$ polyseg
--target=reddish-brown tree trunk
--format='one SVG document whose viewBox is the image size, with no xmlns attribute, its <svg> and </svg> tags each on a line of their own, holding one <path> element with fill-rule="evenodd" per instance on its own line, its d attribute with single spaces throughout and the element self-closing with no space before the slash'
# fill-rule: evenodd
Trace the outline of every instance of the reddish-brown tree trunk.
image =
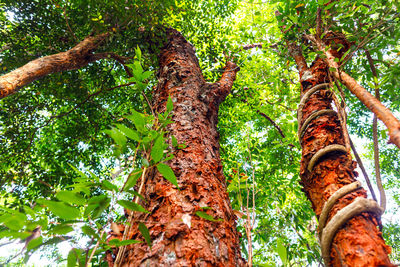
<svg viewBox="0 0 400 267">
<path fill-rule="evenodd" d="M 344 186 L 356 181 L 357 174 L 354 170 L 357 164 L 351 159 L 350 151 L 331 153 L 320 159 L 311 171 L 307 167 L 313 155 L 322 149 L 333 144 L 345 145 L 345 136 L 338 117 L 331 114 L 323 115 L 311 120 L 300 140 L 302 148 L 301 171 L 301 182 L 317 216 L 320 216 L 324 205 L 331 195 Z M 380 232 L 377 227 L 378 223 L 374 214 L 368 213 L 364 213 L 352 218 L 344 224 L 336 234 L 330 247 L 330 255 L 329 266 L 393 266 L 388 257 L 391 250 L 385 243 Z M 302 95 L 316 85 L 330 82 L 328 75 L 328 67 L 323 60 L 319 58 L 315 60 L 310 68 L 308 68 L 299 48 L 292 45 L 290 51 L 298 65 L 302 90 Z M 311 95 L 301 111 L 302 115 L 298 125 L 302 125 L 313 112 L 326 109 L 332 109 L 332 96 L 330 90 L 321 90 Z M 354 201 L 356 197 L 367 198 L 365 189 L 360 188 L 339 199 L 330 211 L 328 218 L 328 223 L 335 214 Z"/>
<path fill-rule="evenodd" d="M 159 82 L 154 94 L 154 111 L 165 112 L 167 99 L 170 95 L 174 103 L 173 118 L 174 123 L 169 126 L 169 130 L 177 139 L 179 143 L 186 143 L 186 148 L 174 151 L 175 158 L 168 163 L 174 171 L 177 177 L 180 191 L 157 172 L 150 174 L 145 183 L 143 194 L 147 201 L 142 203 L 150 212 L 150 214 L 135 214 L 133 221 L 143 221 L 148 228 L 153 241 L 151 249 L 146 243 L 130 245 L 122 257 L 121 266 L 241 266 L 246 265 L 240 254 L 239 234 L 236 230 L 235 220 L 228 196 L 220 158 L 217 125 L 217 118 L 219 105 L 229 93 L 238 69 L 234 63 L 228 63 L 220 81 L 213 84 L 205 82 L 193 48 L 180 33 L 174 30 L 168 30 L 168 43 L 161 51 L 160 59 Z M 205 212 L 221 221 L 211 221 L 201 218 L 194 213 L 204 207 L 211 207 Z M 138 230 L 138 226 L 134 224 L 128 237 L 132 239 L 143 239 Z"/>
<path fill-rule="evenodd" d="M 77 69 L 81 68 L 96 60 L 114 56 L 105 53 L 94 55 L 92 53 L 105 39 L 110 33 L 104 33 L 94 36 L 90 36 L 86 38 L 74 47 L 67 51 L 39 58 L 29 62 L 23 66 L 8 73 L 0 77 L 0 99 L 17 92 L 21 88 L 34 81 L 40 78 L 53 73 Z"/>
</svg>

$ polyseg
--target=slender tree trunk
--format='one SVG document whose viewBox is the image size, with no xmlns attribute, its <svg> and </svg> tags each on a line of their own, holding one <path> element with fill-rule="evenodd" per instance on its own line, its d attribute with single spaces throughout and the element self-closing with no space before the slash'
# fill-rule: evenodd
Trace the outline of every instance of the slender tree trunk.
<svg viewBox="0 0 400 267">
<path fill-rule="evenodd" d="M 81 68 L 98 59 L 109 57 L 110 55 L 104 53 L 96 55 L 91 54 L 105 39 L 110 33 L 104 33 L 94 36 L 90 36 L 86 38 L 74 47 L 67 51 L 39 58 L 29 62 L 23 66 L 8 73 L 0 77 L 0 99 L 17 92 L 21 88 L 34 81 L 45 76 L 53 73 L 77 69 Z"/>
<path fill-rule="evenodd" d="M 321 115 L 311 120 L 300 139 L 302 150 L 301 168 L 300 172 L 301 182 L 316 214 L 319 217 L 326 202 L 335 192 L 344 186 L 355 182 L 357 174 L 354 170 L 357 164 L 351 159 L 350 151 L 346 150 L 329 153 L 315 163 L 313 168 L 308 167 L 310 161 L 317 152 L 329 145 L 337 144 L 345 146 L 345 135 L 338 117 L 331 113 L 327 115 Z M 328 264 L 332 266 L 393 266 L 388 257 L 391 250 L 385 243 L 380 232 L 377 227 L 379 219 L 372 213 L 365 212 L 347 221 L 334 236 L 332 245 L 328 247 Z M 329 67 L 322 59 L 317 58 L 309 69 L 299 47 L 292 45 L 289 50 L 296 61 L 300 73 L 301 91 L 302 96 L 314 86 L 324 83 L 329 83 L 328 71 Z M 311 96 L 300 111 L 301 115 L 299 123 L 300 127 L 314 112 L 327 109 L 332 111 L 332 96 L 330 90 L 319 90 Z M 336 213 L 346 207 L 358 197 L 367 198 L 365 189 L 360 188 L 340 198 L 332 208 L 328 216 L 328 223 Z"/>
<path fill-rule="evenodd" d="M 153 100 L 155 112 L 165 112 L 167 99 L 170 95 L 174 103 L 173 118 L 174 123 L 169 126 L 169 130 L 177 139 L 179 143 L 186 143 L 186 148 L 174 151 L 175 157 L 169 163 L 177 177 L 180 191 L 157 172 L 149 175 L 146 180 L 143 194 L 148 202 L 142 204 L 149 210 L 151 214 L 134 214 L 134 222 L 143 221 L 148 228 L 153 241 L 151 249 L 146 243 L 130 245 L 122 257 L 121 266 L 244 266 L 245 262 L 240 255 L 239 234 L 236 230 L 236 224 L 228 196 L 220 158 L 217 126 L 218 106 L 230 92 L 238 67 L 229 61 L 220 81 L 210 84 L 205 82 L 192 46 L 184 38 L 180 33 L 174 30 L 169 30 L 167 43 L 160 55 L 159 83 L 155 91 Z M 208 221 L 196 215 L 196 211 L 202 210 L 202 207 L 211 207 L 206 212 L 218 221 Z M 134 224 L 128 238 L 135 239 L 143 239 L 138 230 L 138 225 Z"/>
</svg>

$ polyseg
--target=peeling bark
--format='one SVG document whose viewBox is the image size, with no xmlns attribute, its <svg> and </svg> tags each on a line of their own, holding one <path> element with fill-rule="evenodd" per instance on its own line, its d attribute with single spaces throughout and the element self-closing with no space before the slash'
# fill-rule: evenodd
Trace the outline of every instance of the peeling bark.
<svg viewBox="0 0 400 267">
<path fill-rule="evenodd" d="M 300 140 L 302 147 L 302 154 L 300 174 L 303 188 L 318 218 L 326 201 L 340 188 L 355 181 L 358 174 L 354 171 L 356 164 L 349 153 L 338 152 L 328 154 L 318 161 L 310 172 L 307 167 L 313 155 L 322 149 L 332 144 L 345 145 L 344 132 L 338 117 L 331 114 L 326 114 L 313 119 L 309 124 Z M 330 266 L 394 266 L 388 258 L 391 248 L 385 244 L 381 233 L 377 228 L 379 218 L 369 213 L 364 213 L 351 219 L 336 233 L 330 251 L 331 260 Z M 297 52 L 292 55 L 298 64 L 302 89 L 301 94 L 303 95 L 310 89 L 316 85 L 329 82 L 328 71 L 329 67 L 322 59 L 318 58 L 314 61 L 311 67 L 307 68 L 306 64 L 297 50 L 292 50 Z M 330 90 L 320 90 L 313 94 L 305 104 L 302 110 L 302 116 L 300 124 L 304 123 L 311 114 L 319 110 L 332 109 L 332 96 Z M 333 207 L 328 217 L 328 222 L 339 211 L 354 201 L 356 197 L 367 197 L 366 191 L 361 188 L 339 199 Z"/>
<path fill-rule="evenodd" d="M 167 99 L 170 95 L 174 104 L 172 120 L 175 122 L 169 126 L 169 130 L 177 139 L 179 143 L 186 143 L 187 147 L 180 150 L 174 150 L 175 158 L 168 163 L 174 171 L 177 177 L 180 191 L 157 172 L 155 171 L 146 178 L 143 195 L 148 202 L 140 203 L 149 210 L 149 214 L 134 213 L 134 222 L 144 221 L 149 230 L 153 241 L 151 249 L 145 243 L 128 245 L 121 266 L 246 266 L 240 254 L 239 235 L 226 189 L 226 184 L 220 159 L 217 126 L 219 105 L 230 92 L 238 68 L 234 63 L 228 62 L 221 80 L 213 84 L 207 83 L 204 79 L 192 46 L 184 38 L 180 33 L 174 30 L 168 30 L 168 43 L 161 51 L 160 59 L 159 82 L 154 94 L 153 103 L 154 111 L 165 112 Z M 199 217 L 194 213 L 203 207 L 210 207 L 207 213 L 220 221 L 212 222 Z M 138 230 L 138 225 L 134 223 L 128 239 L 143 239 Z"/>
<path fill-rule="evenodd" d="M 53 73 L 78 69 L 83 67 L 96 60 L 109 57 L 103 53 L 104 57 L 95 56 L 91 53 L 109 36 L 109 33 L 105 33 L 94 36 L 90 36 L 86 38 L 76 46 L 65 52 L 62 52 L 33 60 L 23 66 L 8 73 L 0 77 L 0 99 L 17 92 L 21 88 L 34 81 L 40 78 Z"/>
</svg>

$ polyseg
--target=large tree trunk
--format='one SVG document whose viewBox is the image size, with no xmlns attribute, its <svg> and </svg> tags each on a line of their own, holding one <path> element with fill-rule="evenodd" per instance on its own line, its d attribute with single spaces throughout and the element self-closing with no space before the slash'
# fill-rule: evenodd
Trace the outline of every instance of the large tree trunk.
<svg viewBox="0 0 400 267">
<path fill-rule="evenodd" d="M 90 36 L 86 38 L 74 47 L 67 51 L 39 58 L 29 62 L 23 66 L 10 72 L 0 77 L 0 99 L 17 92 L 21 88 L 38 79 L 53 73 L 79 69 L 96 60 L 113 56 L 106 53 L 98 54 L 92 54 L 110 33 L 104 33 L 94 36 Z"/>
<path fill-rule="evenodd" d="M 346 149 L 327 154 L 316 163 L 313 168 L 309 168 L 309 162 L 316 153 L 329 145 L 345 145 L 345 134 L 337 115 L 331 113 L 319 116 L 310 121 L 300 140 L 302 147 L 301 172 L 301 182 L 316 214 L 320 218 L 324 205 L 331 196 L 342 187 L 356 181 L 357 174 L 354 170 L 357 164 L 351 159 L 350 151 Z M 388 257 L 391 250 L 385 243 L 380 232 L 377 227 L 380 214 L 365 212 L 352 218 L 345 223 L 334 236 L 332 245 L 328 247 L 326 262 L 331 266 L 393 266 Z M 290 51 L 298 66 L 302 90 L 302 96 L 313 87 L 320 84 L 330 82 L 328 75 L 328 67 L 322 59 L 317 58 L 309 69 L 299 47 L 292 45 Z M 326 110 L 332 110 L 332 96 L 330 90 L 321 90 L 313 93 L 300 111 L 300 127 L 315 111 Z M 365 189 L 360 188 L 340 198 L 333 207 L 328 216 L 328 224 L 335 214 L 353 202 L 358 197 L 367 198 Z"/>
<path fill-rule="evenodd" d="M 157 172 L 149 175 L 146 180 L 143 194 L 148 202 L 142 204 L 149 210 L 151 214 L 134 214 L 133 222 L 143 221 L 148 228 L 153 241 L 151 249 L 146 243 L 130 245 L 125 251 L 120 266 L 243 266 L 245 263 L 241 256 L 239 242 L 239 234 L 236 229 L 235 218 L 230 205 L 220 159 L 217 126 L 217 118 L 219 105 L 229 93 L 238 70 L 236 64 L 228 63 L 220 81 L 213 84 L 205 82 L 192 46 L 184 38 L 180 33 L 174 30 L 168 30 L 168 43 L 161 51 L 160 59 L 159 82 L 154 94 L 154 111 L 165 112 L 167 99 L 170 95 L 174 103 L 173 118 L 174 123 L 169 126 L 169 130 L 177 139 L 179 143 L 187 143 L 187 148 L 174 151 L 175 158 L 168 163 L 174 171 L 177 177 L 180 191 Z M 210 207 L 207 213 L 220 221 L 211 221 L 201 218 L 195 214 L 202 207 Z M 131 232 L 128 236 L 129 239 L 143 239 L 138 230 L 138 225 L 134 223 Z"/>
</svg>

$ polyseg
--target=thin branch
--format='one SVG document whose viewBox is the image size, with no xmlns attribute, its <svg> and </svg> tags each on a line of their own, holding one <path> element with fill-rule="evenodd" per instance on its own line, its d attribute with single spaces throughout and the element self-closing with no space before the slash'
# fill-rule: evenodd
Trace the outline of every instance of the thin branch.
<svg viewBox="0 0 400 267">
<path fill-rule="evenodd" d="M 274 121 L 267 115 L 259 110 L 257 110 L 257 114 L 258 113 L 270 122 L 276 129 L 278 131 L 282 138 L 286 138 L 286 137 L 282 130 L 279 126 L 279 125 L 276 124 L 275 121 Z M 292 144 L 288 144 L 290 148 L 296 147 Z"/>
<path fill-rule="evenodd" d="M 126 64 L 126 60 L 132 59 L 134 57 L 127 57 L 121 56 L 113 52 L 106 52 L 102 53 L 97 53 L 90 56 L 90 58 L 92 61 L 96 61 L 100 59 L 104 59 L 111 58 L 122 64 L 129 77 L 132 77 L 133 75 L 131 71 L 125 64 Z"/>
<path fill-rule="evenodd" d="M 131 230 L 133 225 L 133 217 L 134 211 L 130 211 L 129 216 L 128 223 L 128 227 L 125 227 L 122 240 L 126 240 L 126 238 L 128 234 Z M 118 267 L 120 265 L 120 261 L 122 260 L 121 256 L 125 253 L 126 247 L 127 246 L 122 246 L 118 251 L 114 264 L 114 267 Z M 142 191 L 146 177 L 146 171 L 149 169 L 145 167 L 144 166 L 143 172 L 141 178 L 141 183 L 138 192 L 140 195 L 142 192 Z M 137 195 L 134 202 L 135 202 L 137 205 L 139 201 L 139 197 Z"/>
<path fill-rule="evenodd" d="M 376 202 L 377 200 L 377 199 L 371 183 L 367 173 L 360 157 L 351 139 L 352 138 L 349 138 L 351 147 L 353 151 L 354 155 L 361 170 L 363 174 L 366 181 L 368 187 L 371 193 L 372 197 Z"/>
<path fill-rule="evenodd" d="M 254 43 L 252 44 L 246 44 L 241 46 L 242 49 L 245 50 L 249 50 L 255 48 L 260 48 L 260 50 L 263 46 L 263 43 Z"/>
<path fill-rule="evenodd" d="M 353 56 L 356 52 L 367 44 L 372 40 L 374 39 L 379 35 L 391 28 L 395 24 L 392 24 L 388 26 L 381 30 L 377 33 L 371 37 L 369 37 L 373 32 L 373 30 L 377 28 L 387 22 L 386 20 L 382 19 L 379 22 L 372 26 L 369 30 L 369 32 L 357 46 L 352 52 L 347 55 L 345 59 L 341 62 L 341 67 L 343 67 Z M 393 19 L 399 17 L 399 13 L 392 18 Z M 389 14 L 387 12 L 384 16 L 384 18 L 386 14 Z"/>
<path fill-rule="evenodd" d="M 71 28 L 69 24 L 68 18 L 66 13 L 66 8 L 64 7 L 62 7 L 57 3 L 53 0 L 51 0 L 55 6 L 63 10 L 63 15 L 66 22 L 67 27 L 70 32 L 75 40 L 76 41 L 78 41 L 78 39 Z"/>
<path fill-rule="evenodd" d="M 122 65 L 127 74 L 129 78 L 133 77 L 133 74 L 129 68 L 129 67 L 126 66 L 126 60 L 132 59 L 134 57 L 127 57 L 121 56 L 113 52 L 105 52 L 103 53 L 98 53 L 91 56 L 94 62 L 95 61 L 99 59 L 102 59 L 111 58 L 115 60 Z M 151 111 L 153 116 L 155 116 L 155 113 L 149 100 L 143 90 L 141 93 L 144 98 L 146 101 Z"/>
<path fill-rule="evenodd" d="M 293 109 L 286 106 L 280 103 L 281 99 L 280 97 L 277 101 L 276 99 L 276 102 L 269 101 L 269 100 L 265 98 L 264 100 L 269 104 L 272 105 L 276 105 L 276 104 L 290 111 L 296 111 L 296 109 Z"/>
<path fill-rule="evenodd" d="M 90 255 L 90 256 L 85 265 L 85 267 L 88 267 L 95 253 L 95 252 L 97 249 L 101 241 L 101 239 L 105 231 L 104 228 L 101 232 L 101 234 L 98 241 L 97 242 Z"/>
<path fill-rule="evenodd" d="M 282 137 L 282 138 L 286 138 L 286 137 L 281 128 L 267 115 L 259 110 L 257 110 L 257 114 L 258 113 L 269 121 L 277 130 Z"/>
</svg>

